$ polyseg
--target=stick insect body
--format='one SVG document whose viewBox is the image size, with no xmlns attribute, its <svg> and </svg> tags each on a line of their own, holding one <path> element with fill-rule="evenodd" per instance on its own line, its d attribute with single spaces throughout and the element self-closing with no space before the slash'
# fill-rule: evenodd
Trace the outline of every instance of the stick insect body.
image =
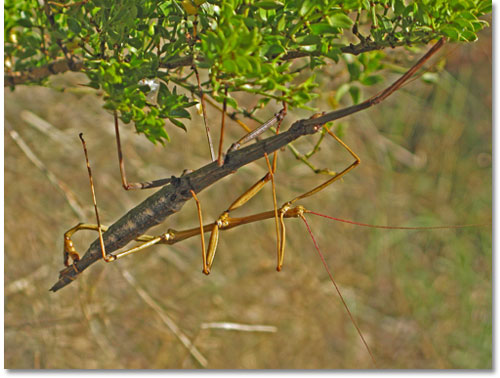
<svg viewBox="0 0 500 378">
<path fill-rule="evenodd" d="M 73 259 L 73 264 L 62 270 L 59 279 L 50 290 L 56 291 L 73 281 L 79 273 L 101 258 L 113 260 L 145 248 L 147 246 L 158 243 L 172 243 L 203 232 L 212 231 L 212 240 L 204 258 L 204 272 L 208 274 L 215 252 L 219 230 L 228 229 L 238 225 L 272 217 L 278 218 L 280 228 L 277 269 L 280 270 L 283 263 L 285 243 L 285 233 L 284 218 L 303 216 L 304 211 L 302 207 L 294 205 L 296 201 L 312 195 L 322 190 L 359 164 L 359 158 L 338 137 L 329 132 L 355 159 L 354 163 L 319 186 L 293 199 L 274 211 L 241 218 L 229 218 L 228 212 L 246 202 L 260 190 L 262 179 L 240 197 L 221 215 L 217 221 L 207 226 L 201 226 L 194 231 L 188 230 L 175 233 L 171 230 L 157 237 L 142 236 L 147 229 L 164 221 L 166 217 L 180 210 L 183 204 L 205 188 L 235 171 L 242 166 L 276 151 L 299 137 L 319 132 L 324 124 L 360 111 L 379 103 L 401 87 L 445 43 L 442 38 L 412 67 L 388 88 L 362 103 L 308 119 L 296 121 L 288 131 L 271 137 L 241 149 L 233 145 L 229 150 L 221 167 L 216 160 L 196 171 L 178 178 L 172 176 L 164 187 L 126 214 L 107 230 L 105 234 L 92 244 L 81 260 L 70 242 L 65 242 L 65 263 L 68 263 L 68 256 Z M 126 245 L 133 239 L 147 243 L 109 257 L 110 253 Z M 65 240 L 70 240 L 72 234 L 81 229 L 92 229 L 87 225 L 76 225 L 65 234 Z M 279 112 L 274 118 L 262 125 L 260 129 L 267 127 L 278 121 L 281 116 Z M 244 137 L 238 143 L 253 139 Z M 95 228 L 101 234 L 101 227 Z M 253 132 L 254 137 L 260 133 Z"/>
</svg>

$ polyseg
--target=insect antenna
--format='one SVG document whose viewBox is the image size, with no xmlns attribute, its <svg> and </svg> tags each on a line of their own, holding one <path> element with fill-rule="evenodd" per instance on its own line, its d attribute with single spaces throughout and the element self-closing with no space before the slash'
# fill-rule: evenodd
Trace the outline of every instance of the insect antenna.
<svg viewBox="0 0 500 378">
<path fill-rule="evenodd" d="M 326 261 L 322 253 L 309 225 L 307 221 L 303 215 L 299 215 L 305 224 L 309 234 L 310 235 L 316 250 L 330 279 L 334 286 L 349 316 L 361 339 L 373 362 L 377 368 L 377 364 L 372 352 L 352 314 L 338 286 L 335 281 Z"/>
<path fill-rule="evenodd" d="M 340 222 L 347 223 L 359 226 L 372 228 L 383 229 L 409 230 L 419 230 L 442 229 L 456 229 L 472 227 L 477 227 L 489 225 L 489 223 L 481 223 L 461 225 L 435 226 L 397 226 L 379 225 L 367 224 L 344 219 L 338 218 L 308 210 L 304 210 L 304 212 L 333 220 Z"/>
</svg>

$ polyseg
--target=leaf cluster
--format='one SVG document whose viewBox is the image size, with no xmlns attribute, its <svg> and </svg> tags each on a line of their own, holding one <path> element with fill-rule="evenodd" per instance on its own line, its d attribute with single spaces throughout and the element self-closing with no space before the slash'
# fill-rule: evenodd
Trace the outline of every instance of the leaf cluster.
<svg viewBox="0 0 500 378">
<path fill-rule="evenodd" d="M 491 0 L 425 0 L 421 1 L 393 0 L 370 1 L 366 0 L 294 0 L 286 1 L 264 0 L 59 0 L 40 2 L 36 0 L 5 0 L 5 69 L 7 73 L 28 70 L 46 65 L 57 58 L 82 61 L 89 86 L 105 93 L 105 108 L 118 112 L 123 122 L 134 122 L 137 131 L 144 134 L 154 143 L 168 140 L 165 121 L 184 128 L 183 120 L 190 118 L 189 108 L 199 102 L 200 93 L 194 70 L 200 73 L 202 93 L 220 103 L 225 101 L 235 114 L 252 115 L 270 101 L 285 102 L 290 107 L 310 107 L 316 94 L 317 80 L 315 74 L 326 65 L 338 64 L 347 68 L 347 80 L 337 89 L 336 102 L 349 92 L 354 103 L 360 101 L 362 87 L 376 84 L 384 79 L 379 73 L 384 67 L 384 48 L 421 45 L 445 36 L 452 41 L 475 41 L 478 31 L 488 24 L 479 18 L 491 11 Z M 255 106 L 249 109 L 243 108 L 238 101 L 238 92 L 255 95 Z M 34 83 L 43 83 L 43 78 L 35 79 Z"/>
</svg>

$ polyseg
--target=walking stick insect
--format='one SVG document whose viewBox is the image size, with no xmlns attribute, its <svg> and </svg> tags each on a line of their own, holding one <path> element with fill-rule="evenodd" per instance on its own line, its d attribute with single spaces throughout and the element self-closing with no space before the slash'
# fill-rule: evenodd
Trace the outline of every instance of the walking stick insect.
<svg viewBox="0 0 500 378">
<path fill-rule="evenodd" d="M 141 250 L 156 243 L 173 243 L 204 232 L 212 231 L 213 243 L 209 243 L 209 248 L 207 252 L 203 252 L 205 259 L 204 267 L 209 269 L 213 261 L 215 250 L 216 242 L 219 230 L 229 229 L 239 225 L 274 217 L 275 211 L 271 211 L 241 218 L 231 218 L 225 211 L 217 221 L 203 227 L 201 221 L 199 228 L 178 232 L 168 232 L 157 237 L 141 236 L 136 239 L 145 243 L 130 250 L 110 256 L 105 251 L 104 244 L 101 240 L 101 254 L 109 260 L 113 260 Z M 293 204 L 299 200 L 317 193 L 352 169 L 359 164 L 359 158 L 332 133 L 328 133 L 335 139 L 356 159 L 353 163 L 330 180 L 308 192 L 289 201 L 279 209 L 279 217 L 281 232 L 278 237 L 281 241 L 278 256 L 278 268 L 282 267 L 285 235 L 284 217 L 302 217 L 310 211 Z M 416 66 L 405 76 L 379 95 L 360 105 L 342 110 L 336 113 L 335 117 L 344 116 L 382 101 L 386 97 L 402 85 L 419 67 Z M 248 201 L 258 190 L 250 189 L 228 208 L 228 212 Z M 318 130 L 322 127 L 318 120 L 328 119 L 329 114 L 301 122 L 302 126 L 309 125 Z M 236 148 L 229 148 L 226 163 L 230 163 L 234 154 L 243 151 Z M 76 260 L 62 276 L 78 269 L 80 260 Z M 196 190 L 190 189 L 189 193 L 196 199 Z M 71 229 L 71 233 L 79 229 L 83 229 L 87 226 Z M 98 230 L 101 235 L 99 226 L 88 229 Z M 278 122 L 278 117 L 273 117 L 274 122 Z M 74 250 L 69 254 L 74 257 Z M 177 180 L 171 179 L 173 185 Z M 279 137 L 273 137 L 275 141 Z M 71 235 L 67 235 L 69 240 Z"/>
<path fill-rule="evenodd" d="M 113 260 L 143 249 L 150 245 L 158 243 L 173 243 L 200 233 L 201 228 L 174 233 L 169 232 L 154 238 L 144 236 L 144 231 L 163 220 L 167 216 L 179 210 L 183 203 L 208 186 L 220 179 L 232 173 L 240 167 L 277 150 L 303 135 L 313 134 L 321 130 L 324 124 L 360 111 L 379 103 L 397 90 L 415 74 L 433 54 L 441 48 L 445 39 L 441 39 L 412 67 L 389 87 L 362 103 L 319 116 L 295 122 L 288 131 L 241 149 L 236 148 L 238 143 L 243 143 L 258 135 L 260 131 L 278 121 L 281 116 L 275 116 L 271 121 L 264 124 L 247 138 L 245 137 L 229 149 L 223 165 L 219 166 L 217 161 L 179 178 L 172 178 L 134 185 L 138 187 L 152 187 L 167 183 L 161 190 L 119 220 L 103 237 L 107 252 L 96 243 L 81 260 L 71 242 L 72 234 L 81 229 L 92 229 L 101 232 L 98 226 L 78 225 L 69 230 L 65 235 L 64 263 L 69 267 L 61 272 L 60 280 L 51 289 L 55 291 L 68 284 L 79 273 L 89 265 L 132 240 L 147 241 L 147 245 L 141 245 L 108 258 Z M 353 164 L 317 187 L 285 204 L 279 209 L 279 219 L 281 234 L 285 232 L 283 219 L 287 217 L 297 217 L 299 212 L 297 207 L 292 206 L 296 201 L 315 194 L 341 177 L 359 163 L 359 158 L 342 142 L 337 137 L 333 136 L 356 160 Z M 214 246 L 219 229 L 230 229 L 239 225 L 268 218 L 267 212 L 253 216 L 227 221 L 220 221 L 203 227 L 204 232 L 213 231 Z M 261 179 L 258 184 L 251 188 L 229 207 L 229 211 L 242 205 L 258 192 L 265 182 Z M 278 253 L 278 271 L 283 263 L 284 240 L 282 239 Z M 120 167 L 124 167 L 119 147 Z M 122 169 L 122 182 L 127 183 Z M 68 257 L 72 257 L 73 265 L 69 265 Z M 209 246 L 209 251 L 206 256 L 214 253 Z M 274 217 L 278 213 L 275 208 Z M 170 203 L 164 198 L 168 197 Z"/>
</svg>

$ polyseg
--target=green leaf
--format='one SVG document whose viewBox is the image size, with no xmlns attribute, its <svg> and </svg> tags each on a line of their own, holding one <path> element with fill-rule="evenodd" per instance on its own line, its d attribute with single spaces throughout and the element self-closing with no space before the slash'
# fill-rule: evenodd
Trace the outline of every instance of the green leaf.
<svg viewBox="0 0 500 378">
<path fill-rule="evenodd" d="M 462 39 L 468 42 L 473 42 L 477 40 L 477 35 L 474 33 L 468 30 L 464 30 L 461 34 Z"/>
<path fill-rule="evenodd" d="M 79 34 L 81 30 L 81 26 L 79 22 L 76 19 L 72 18 L 68 18 L 68 21 L 67 21 L 69 29 L 73 32 L 78 35 Z"/>
<path fill-rule="evenodd" d="M 236 57 L 236 63 L 238 67 L 239 68 L 240 68 L 239 72 L 252 72 L 253 69 L 251 64 L 248 58 L 244 56 L 240 55 Z"/>
<path fill-rule="evenodd" d="M 402 15 L 406 7 L 403 0 L 395 0 L 394 3 L 394 11 L 396 15 Z"/>
<path fill-rule="evenodd" d="M 372 76 L 363 77 L 360 81 L 361 84 L 368 86 L 374 85 L 384 80 L 382 76 L 380 75 L 370 75 Z"/>
<path fill-rule="evenodd" d="M 173 123 L 176 126 L 182 129 L 187 132 L 187 129 L 185 125 L 180 121 L 174 118 L 169 118 L 169 121 Z"/>
<path fill-rule="evenodd" d="M 330 16 L 331 24 L 331 25 L 335 27 L 345 28 L 349 28 L 354 24 L 353 20 L 346 15 L 342 13 L 337 13 Z"/>
<path fill-rule="evenodd" d="M 238 70 L 238 66 L 234 60 L 229 60 L 229 59 L 223 61 L 222 66 L 225 72 L 230 73 L 236 73 L 240 70 Z"/>
<path fill-rule="evenodd" d="M 226 103 L 234 109 L 238 109 L 238 105 L 235 99 L 229 96 L 227 96 L 226 99 Z"/>
<path fill-rule="evenodd" d="M 360 99 L 360 89 L 356 86 L 350 86 L 349 91 L 350 94 L 354 104 L 358 104 Z"/>
<path fill-rule="evenodd" d="M 342 54 L 340 49 L 336 48 L 332 48 L 331 50 L 326 53 L 326 56 L 331 59 L 337 63 L 339 62 L 340 55 Z"/>
<path fill-rule="evenodd" d="M 17 20 L 17 24 L 20 26 L 27 27 L 25 28 L 30 28 L 34 25 L 33 24 L 31 20 L 27 18 L 25 18 Z"/>
<path fill-rule="evenodd" d="M 351 63 L 348 63 L 347 66 L 350 76 L 350 81 L 355 81 L 359 79 L 361 72 L 359 63 L 355 62 Z"/>
<path fill-rule="evenodd" d="M 190 114 L 186 109 L 182 108 L 178 108 L 173 110 L 168 114 L 172 117 L 179 118 L 190 118 Z"/>
<path fill-rule="evenodd" d="M 301 6 L 298 13 L 299 13 L 300 16 L 303 17 L 311 11 L 312 11 L 313 7 L 315 7 L 314 1 L 310 0 L 305 0 L 301 2 L 298 3 L 301 3 Z"/>
<path fill-rule="evenodd" d="M 450 26 L 446 26 L 442 28 L 441 27 L 441 32 L 445 34 L 444 35 L 448 37 L 452 40 L 455 41 L 459 40 L 459 33 L 456 28 Z"/>
<path fill-rule="evenodd" d="M 483 15 L 481 14 L 491 13 L 492 11 L 492 1 L 490 0 L 484 0 L 482 1 L 481 1 L 479 6 L 478 9 L 480 14 Z"/>
<path fill-rule="evenodd" d="M 421 78 L 424 82 L 430 84 L 434 84 L 438 82 L 439 78 L 439 74 L 432 72 L 427 72 L 423 74 Z"/>
<path fill-rule="evenodd" d="M 343 96 L 349 91 L 350 85 L 351 84 L 345 83 L 338 88 L 335 94 L 335 100 L 338 104 L 339 103 Z"/>
<path fill-rule="evenodd" d="M 127 40 L 129 41 L 128 42 L 131 46 L 137 48 L 135 49 L 140 49 L 143 45 L 143 41 L 141 39 L 137 38 L 131 38 Z"/>
<path fill-rule="evenodd" d="M 272 57 L 277 56 L 283 53 L 286 53 L 286 49 L 281 46 L 282 45 L 276 44 L 272 44 L 267 50 L 265 54 L 266 56 L 270 56 Z"/>
<path fill-rule="evenodd" d="M 277 25 L 277 31 L 281 32 L 282 31 L 285 29 L 286 21 L 286 20 L 285 16 L 282 16 L 279 21 Z"/>
<path fill-rule="evenodd" d="M 259 1 L 254 4 L 254 5 L 260 8 L 266 9 L 267 10 L 283 8 L 284 4 L 278 1 Z"/>
<path fill-rule="evenodd" d="M 318 23 L 316 24 L 312 24 L 310 27 L 313 33 L 313 34 L 317 35 L 334 34 L 338 34 L 339 30 L 338 28 L 330 25 L 331 24 L 325 23 Z"/>
<path fill-rule="evenodd" d="M 317 35 L 308 35 L 297 38 L 297 40 L 298 44 L 304 46 L 317 44 L 321 42 L 321 37 Z"/>
</svg>

